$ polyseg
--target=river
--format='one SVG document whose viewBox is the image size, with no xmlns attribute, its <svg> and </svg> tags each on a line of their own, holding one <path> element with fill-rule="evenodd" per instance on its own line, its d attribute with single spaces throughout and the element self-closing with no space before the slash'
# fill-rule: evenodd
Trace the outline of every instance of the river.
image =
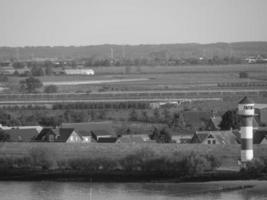
<svg viewBox="0 0 267 200">
<path fill-rule="evenodd" d="M 153 200 L 260 200 L 267 199 L 267 181 L 227 181 L 217 182 L 195 183 L 102 183 L 70 182 L 51 182 L 47 181 L 33 182 L 18 182 L 9 181 L 5 182 L 0 182 L 0 199 L 3 200 L 77 200 Z M 246 189 L 216 192 L 215 190 L 227 187 L 235 187 L 242 185 L 252 185 L 255 187 Z"/>
</svg>

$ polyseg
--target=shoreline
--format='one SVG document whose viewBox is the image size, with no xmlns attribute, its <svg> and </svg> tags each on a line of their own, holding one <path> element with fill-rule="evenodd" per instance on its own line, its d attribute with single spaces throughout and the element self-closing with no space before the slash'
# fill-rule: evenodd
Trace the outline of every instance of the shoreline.
<svg viewBox="0 0 267 200">
<path fill-rule="evenodd" d="M 0 181 L 49 181 L 72 182 L 133 182 L 141 182 L 162 183 L 166 183 L 199 182 L 224 181 L 256 180 L 267 180 L 266 174 L 257 175 L 253 175 L 245 174 L 241 172 L 226 171 L 220 172 L 216 171 L 204 173 L 203 174 L 188 176 L 190 175 L 185 176 L 181 174 L 170 174 L 166 172 L 129 172 L 127 173 L 119 171 L 105 172 L 100 171 L 96 172 L 79 171 L 71 170 L 29 170 L 13 169 L 11 170 L 5 170 L 0 172 Z"/>
</svg>

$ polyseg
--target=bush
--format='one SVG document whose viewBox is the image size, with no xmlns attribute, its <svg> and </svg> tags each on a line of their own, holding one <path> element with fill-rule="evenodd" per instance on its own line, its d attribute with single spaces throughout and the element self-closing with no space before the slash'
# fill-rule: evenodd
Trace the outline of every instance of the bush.
<svg viewBox="0 0 267 200">
<path fill-rule="evenodd" d="M 30 149 L 29 154 L 31 161 L 32 167 L 35 168 L 48 169 L 52 169 L 57 167 L 56 162 L 55 156 L 55 152 L 53 152 L 47 148 L 34 147 Z"/>
<path fill-rule="evenodd" d="M 193 152 L 183 159 L 182 164 L 183 162 L 183 167 L 185 174 L 190 175 L 195 175 L 202 174 L 203 172 L 212 170 L 216 168 L 217 167 L 219 167 L 220 163 L 214 156 L 207 154 L 208 155 L 203 155 Z"/>
<path fill-rule="evenodd" d="M 259 158 L 255 158 L 257 159 L 253 159 L 252 161 L 248 162 L 247 163 L 245 168 L 241 168 L 241 173 L 244 173 L 249 176 L 257 176 L 266 171 L 266 164 L 264 160 Z"/>
</svg>

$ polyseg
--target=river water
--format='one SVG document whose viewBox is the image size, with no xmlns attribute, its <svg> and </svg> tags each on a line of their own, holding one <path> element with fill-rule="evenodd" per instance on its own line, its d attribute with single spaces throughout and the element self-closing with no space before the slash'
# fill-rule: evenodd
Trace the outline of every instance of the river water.
<svg viewBox="0 0 267 200">
<path fill-rule="evenodd" d="M 228 181 L 201 183 L 97 183 L 73 182 L 51 182 L 47 181 L 35 182 L 16 182 L 8 181 L 6 182 L 0 182 L 0 199 L 3 200 L 260 200 L 267 199 L 267 181 Z M 253 188 L 220 192 L 216 191 L 217 189 L 229 187 L 235 187 L 241 185 L 253 185 Z"/>
</svg>

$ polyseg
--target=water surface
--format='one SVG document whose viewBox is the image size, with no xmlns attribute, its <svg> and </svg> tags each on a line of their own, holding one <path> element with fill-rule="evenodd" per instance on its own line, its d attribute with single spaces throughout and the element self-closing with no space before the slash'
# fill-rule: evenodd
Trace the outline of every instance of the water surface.
<svg viewBox="0 0 267 200">
<path fill-rule="evenodd" d="M 52 200 L 126 200 L 202 200 L 260 200 L 267 199 L 267 181 L 230 181 L 201 183 L 99 183 L 59 182 L 51 182 L 47 181 L 39 182 L 15 182 L 10 181 L 6 182 L 0 182 L 0 199 L 3 200 Z M 215 192 L 215 190 L 227 187 L 235 187 L 241 185 L 255 185 L 255 187 L 247 189 L 221 192 Z"/>
</svg>

